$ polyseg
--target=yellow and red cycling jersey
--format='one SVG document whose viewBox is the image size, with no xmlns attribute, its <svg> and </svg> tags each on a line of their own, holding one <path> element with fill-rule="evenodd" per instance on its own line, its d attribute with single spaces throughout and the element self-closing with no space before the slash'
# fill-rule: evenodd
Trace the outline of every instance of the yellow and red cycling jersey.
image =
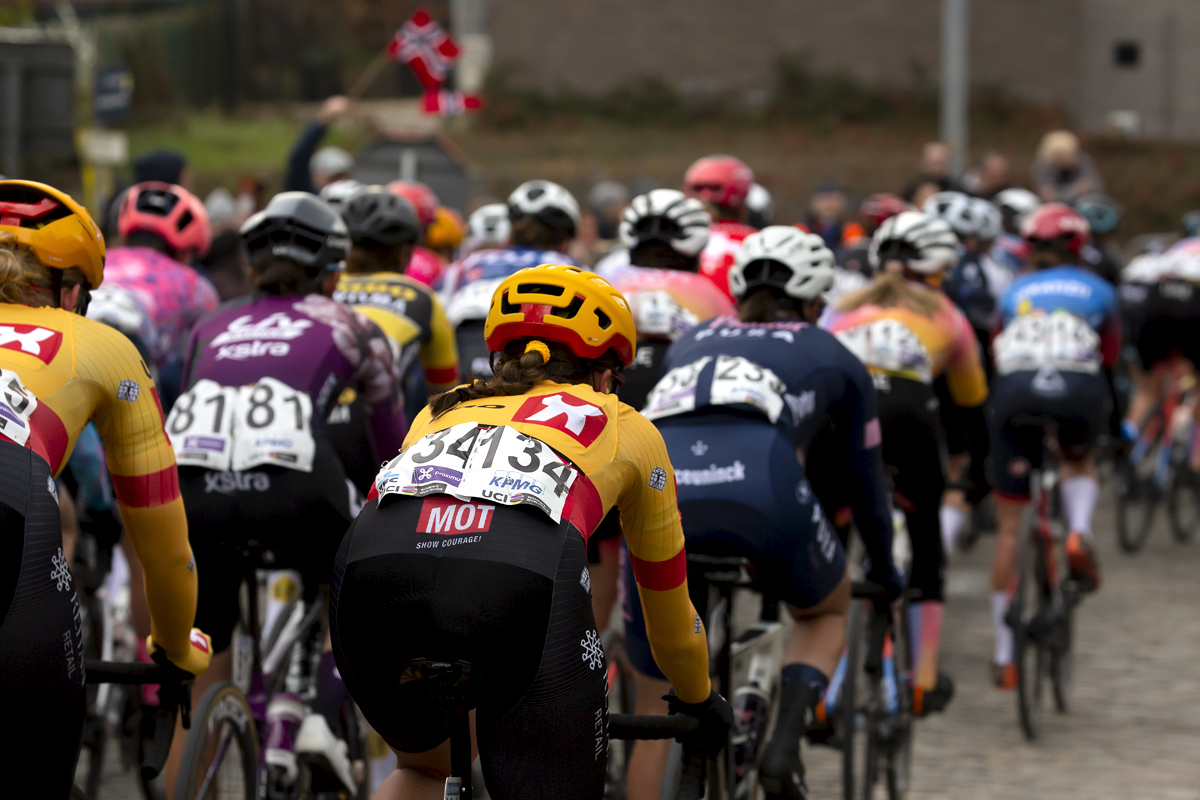
<svg viewBox="0 0 1200 800">
<path fill-rule="evenodd" d="M 687 593 L 684 537 L 677 505 L 674 475 L 663 439 L 651 422 L 613 395 L 598 393 L 588 386 L 542 381 L 525 395 L 465 401 L 434 420 L 427 406 L 416 418 L 405 442 L 406 449 L 430 434 L 465 422 L 509 426 L 544 443 L 572 462 L 581 473 L 572 486 L 563 514 L 587 538 L 614 506 L 618 509 L 644 611 L 648 636 L 656 662 L 684 702 L 700 702 L 709 696 L 708 658 L 705 631 Z"/>
<path fill-rule="evenodd" d="M 945 372 L 952 400 L 960 408 L 972 408 L 981 405 L 987 398 L 987 384 L 977 340 L 968 320 L 949 298 L 937 293 L 942 308 L 931 316 L 902 307 L 883 307 L 868 304 L 850 311 L 829 311 L 821 324 L 833 333 L 875 374 L 889 374 L 930 383 Z"/>
<path fill-rule="evenodd" d="M 194 618 L 197 586 L 173 450 L 164 428 L 164 418 L 156 387 L 135 346 L 119 331 L 65 310 L 0 303 L 0 370 L 5 370 L 5 395 L 0 396 L 0 414 L 6 417 L 0 436 L 22 444 L 45 458 L 55 476 L 62 470 L 83 428 L 93 420 L 104 443 L 108 466 L 126 530 L 143 564 L 147 596 L 152 610 L 152 637 L 172 657 L 181 661 L 189 652 L 189 636 Z M 22 390 L 37 399 L 32 411 L 13 415 L 13 404 Z M 10 373 L 15 373 L 21 388 L 13 387 Z"/>
<path fill-rule="evenodd" d="M 373 320 L 397 345 L 400 351 L 399 363 L 406 366 L 412 357 L 408 352 L 410 348 L 418 351 L 431 393 L 439 393 L 454 387 L 458 376 L 458 356 L 454 335 L 440 302 L 430 288 L 398 272 L 381 272 L 369 274 L 343 274 L 339 280 L 333 299 L 352 306 L 359 312 Z"/>
</svg>

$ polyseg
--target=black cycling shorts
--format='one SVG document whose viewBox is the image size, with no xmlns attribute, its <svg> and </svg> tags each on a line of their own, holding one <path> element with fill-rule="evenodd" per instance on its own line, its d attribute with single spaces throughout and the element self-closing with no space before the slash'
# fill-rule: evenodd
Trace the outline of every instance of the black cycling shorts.
<svg viewBox="0 0 1200 800">
<path fill-rule="evenodd" d="M 556 525 L 537 509 L 462 501 L 443 495 L 414 498 L 392 495 L 367 504 L 349 531 L 337 555 L 330 609 L 333 650 L 342 679 L 367 719 L 388 744 L 402 752 L 425 752 L 449 738 L 449 720 L 419 680 L 400 681 L 412 660 L 469 661 L 479 682 L 476 731 L 483 772 L 491 796 L 500 800 L 535 797 L 601 798 L 607 757 L 606 674 L 604 656 L 592 613 L 584 538 L 567 520 Z"/>
<path fill-rule="evenodd" d="M 1029 471 L 1041 465 L 1043 428 L 1028 423 L 1031 416 L 1046 417 L 1056 422 L 1058 446 L 1064 457 L 1070 460 L 1080 460 L 1091 451 L 1098 436 L 1107 430 L 1111 394 L 1104 375 L 1044 369 L 1035 371 L 1019 371 L 997 377 L 991 389 L 986 408 L 990 435 L 992 484 L 998 493 L 1016 499 L 1029 498 Z"/>
<path fill-rule="evenodd" d="M 353 518 L 351 491 L 341 464 L 327 441 L 318 437 L 313 472 L 307 473 L 276 466 L 260 466 L 242 472 L 209 470 L 185 465 L 179 468 L 180 487 L 188 519 L 189 539 L 197 565 L 198 595 L 195 625 L 212 637 L 214 652 L 222 652 L 228 647 L 239 616 L 239 589 L 249 570 L 260 567 L 297 569 L 301 574 L 306 598 L 315 599 L 318 586 L 329 583 L 334 556 L 344 533 Z M 243 553 L 252 543 L 255 551 L 270 551 L 274 560 L 247 559 Z"/>
<path fill-rule="evenodd" d="M 10 731 L 0 761 L 8 766 L 13 785 L 35 779 L 38 791 L 28 796 L 65 798 L 70 795 L 85 716 L 85 700 L 80 606 L 62 547 L 62 530 L 54 481 L 46 461 L 30 450 L 5 440 L 0 442 L 0 699 L 3 717 Z"/>
<path fill-rule="evenodd" d="M 809 608 L 823 601 L 844 579 L 846 568 L 845 553 L 809 484 L 792 445 L 770 424 L 729 415 L 716 414 L 662 422 L 660 428 L 675 471 L 680 510 L 688 553 L 749 558 L 755 567 L 757 589 L 767 597 L 783 600 L 795 608 Z M 626 649 L 634 666 L 643 674 L 665 680 L 651 653 L 631 563 L 626 550 L 622 548 L 622 607 L 625 623 Z M 704 614 L 706 588 L 689 579 L 689 589 L 698 612 Z"/>
<path fill-rule="evenodd" d="M 1200 367 L 1200 287 L 1184 281 L 1165 280 L 1153 285 L 1137 284 L 1125 284 L 1120 287 L 1121 306 L 1125 332 L 1131 346 L 1136 350 L 1142 369 L 1148 370 L 1178 354 Z"/>
</svg>

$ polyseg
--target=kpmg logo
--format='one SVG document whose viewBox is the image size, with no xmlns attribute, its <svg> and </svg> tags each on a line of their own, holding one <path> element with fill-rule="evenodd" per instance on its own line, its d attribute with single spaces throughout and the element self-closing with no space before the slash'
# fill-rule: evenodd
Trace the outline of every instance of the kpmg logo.
<svg viewBox="0 0 1200 800">
<path fill-rule="evenodd" d="M 508 493 L 519 492 L 531 492 L 536 495 L 542 495 L 548 487 L 539 481 L 531 480 L 528 474 L 516 471 L 499 470 L 493 473 L 493 478 L 488 482 L 488 487 L 503 490 Z"/>
</svg>

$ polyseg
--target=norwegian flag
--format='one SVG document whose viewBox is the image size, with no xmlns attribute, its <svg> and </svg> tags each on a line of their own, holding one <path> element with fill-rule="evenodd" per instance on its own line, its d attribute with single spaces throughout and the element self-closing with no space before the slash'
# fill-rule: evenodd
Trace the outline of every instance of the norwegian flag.
<svg viewBox="0 0 1200 800">
<path fill-rule="evenodd" d="M 407 63 L 427 90 L 437 90 L 444 81 L 448 70 L 458 58 L 459 47 L 423 7 L 418 7 L 413 14 L 396 33 L 386 52 L 390 59 Z"/>
<path fill-rule="evenodd" d="M 466 94 L 459 91 L 437 90 L 427 90 L 423 97 L 422 111 L 426 114 L 445 116 L 454 116 L 467 112 L 480 110 L 483 105 L 482 98 L 476 95 Z"/>
</svg>

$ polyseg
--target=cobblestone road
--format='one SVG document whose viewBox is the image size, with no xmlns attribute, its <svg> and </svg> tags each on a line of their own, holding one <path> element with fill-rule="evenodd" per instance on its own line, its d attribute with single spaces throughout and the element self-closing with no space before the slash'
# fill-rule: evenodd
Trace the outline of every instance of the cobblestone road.
<svg viewBox="0 0 1200 800">
<path fill-rule="evenodd" d="M 1042 739 L 1032 744 L 1025 742 L 1018 726 L 1014 696 L 991 688 L 987 666 L 992 650 L 992 630 L 988 605 L 988 576 L 993 538 L 985 537 L 971 554 L 959 554 L 950 568 L 941 667 L 956 679 L 957 696 L 945 714 L 920 722 L 917 733 L 911 799 L 1025 800 L 1038 797 L 1104 800 L 1200 800 L 1200 544 L 1176 545 L 1163 528 L 1157 529 L 1143 552 L 1130 558 L 1117 551 L 1107 509 L 1102 507 L 1096 519 L 1105 584 L 1098 595 L 1088 599 L 1078 611 L 1073 709 L 1067 716 L 1046 712 Z M 818 748 L 807 751 L 813 800 L 840 797 L 839 761 L 835 752 Z M 113 772 L 102 796 L 107 800 L 134 800 L 138 795 L 130 778 Z"/>
</svg>

